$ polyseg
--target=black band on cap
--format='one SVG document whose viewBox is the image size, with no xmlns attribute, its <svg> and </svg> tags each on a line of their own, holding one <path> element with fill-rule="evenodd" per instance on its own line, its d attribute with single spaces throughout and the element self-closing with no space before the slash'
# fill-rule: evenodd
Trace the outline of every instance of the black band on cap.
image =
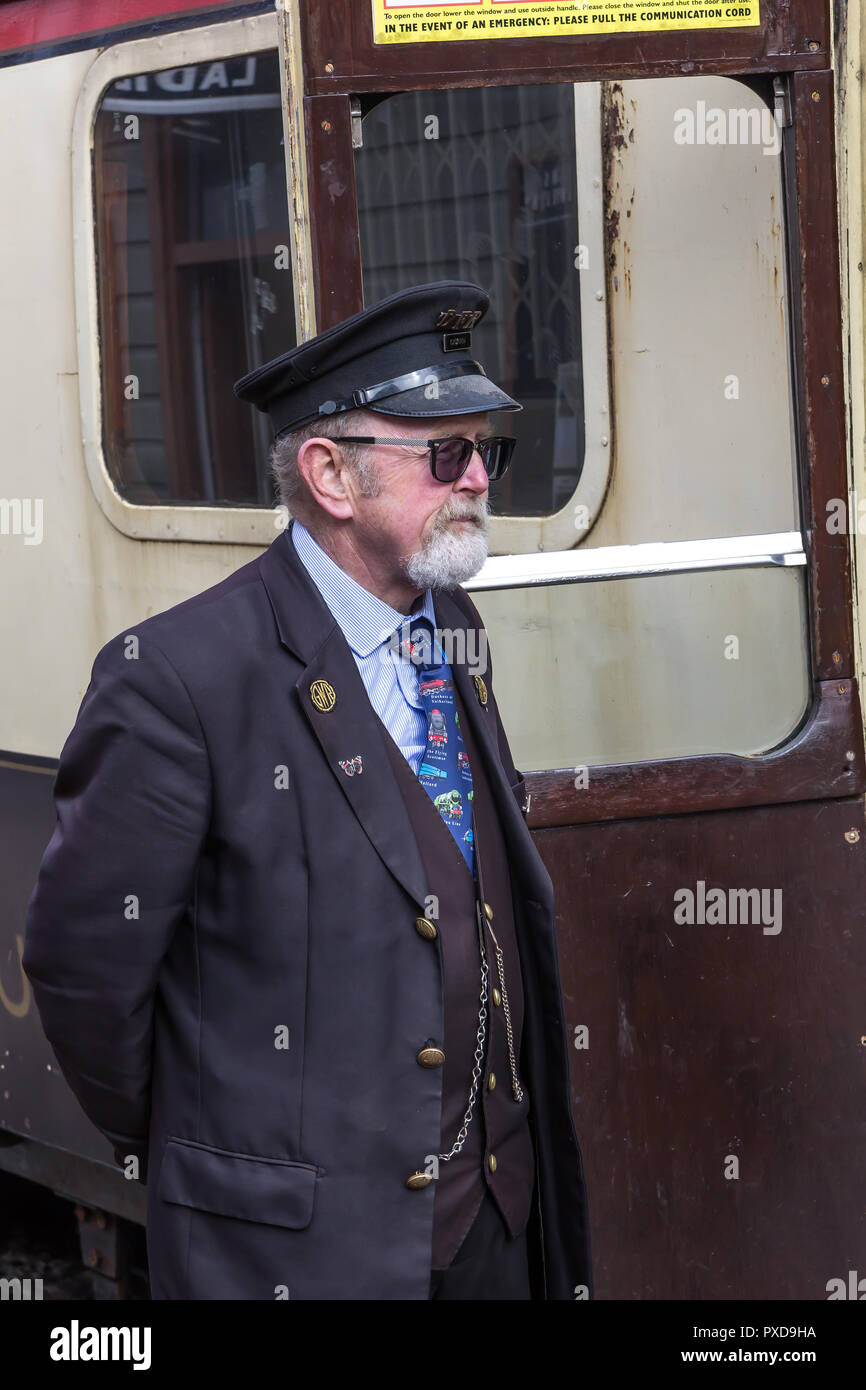
<svg viewBox="0 0 866 1390">
<path fill-rule="evenodd" d="M 328 399 L 318 407 L 318 416 L 327 416 L 352 409 L 361 408 L 371 401 L 387 397 L 428 384 L 433 380 L 446 380 L 469 374 L 487 376 L 480 363 L 474 361 L 431 366 L 355 390 L 351 397 L 336 401 Z"/>
</svg>

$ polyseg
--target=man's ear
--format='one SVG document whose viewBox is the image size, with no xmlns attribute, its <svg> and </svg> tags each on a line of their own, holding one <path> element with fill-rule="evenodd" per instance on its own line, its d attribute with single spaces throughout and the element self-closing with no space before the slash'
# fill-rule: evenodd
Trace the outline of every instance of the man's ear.
<svg viewBox="0 0 866 1390">
<path fill-rule="evenodd" d="M 353 493 L 351 489 L 350 474 L 337 441 L 324 437 L 316 437 L 304 441 L 298 453 L 297 466 L 314 501 L 331 516 L 339 520 L 346 520 L 354 516 Z"/>
</svg>

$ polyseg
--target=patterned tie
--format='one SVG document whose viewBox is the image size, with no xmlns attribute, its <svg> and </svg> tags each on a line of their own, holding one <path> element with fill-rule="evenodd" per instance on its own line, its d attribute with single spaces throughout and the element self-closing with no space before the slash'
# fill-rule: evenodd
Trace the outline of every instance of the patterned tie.
<svg viewBox="0 0 866 1390">
<path fill-rule="evenodd" d="M 405 646 L 419 674 L 419 696 L 428 718 L 427 745 L 418 777 L 456 842 L 470 870 L 474 874 L 474 855 L 472 821 L 472 776 L 468 758 L 460 731 L 452 674 L 436 641 L 429 620 L 419 617 L 411 620 L 410 639 Z"/>
</svg>

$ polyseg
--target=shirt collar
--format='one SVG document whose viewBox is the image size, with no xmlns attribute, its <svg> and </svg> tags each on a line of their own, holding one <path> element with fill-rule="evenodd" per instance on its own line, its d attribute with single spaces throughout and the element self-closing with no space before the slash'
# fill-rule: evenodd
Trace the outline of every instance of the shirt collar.
<svg viewBox="0 0 866 1390">
<path fill-rule="evenodd" d="M 436 622 L 431 590 L 425 591 L 423 604 L 411 615 L 404 615 L 361 586 L 331 559 L 300 521 L 294 520 L 290 533 L 286 532 L 287 543 L 293 543 L 299 558 L 316 585 L 342 631 L 352 651 L 359 657 L 368 657 L 392 635 L 396 629 L 412 617 L 426 616 L 435 630 Z"/>
</svg>

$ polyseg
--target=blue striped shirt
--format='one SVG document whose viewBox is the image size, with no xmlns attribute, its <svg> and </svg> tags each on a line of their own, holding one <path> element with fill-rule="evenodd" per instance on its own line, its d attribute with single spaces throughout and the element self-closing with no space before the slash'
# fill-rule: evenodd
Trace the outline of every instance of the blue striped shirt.
<svg viewBox="0 0 866 1390">
<path fill-rule="evenodd" d="M 427 744 L 428 719 L 418 695 L 418 670 L 411 662 L 402 660 L 388 641 L 396 629 L 413 617 L 426 616 L 435 630 L 436 620 L 431 591 L 426 589 L 423 605 L 412 615 L 404 615 L 361 586 L 334 562 L 299 521 L 295 520 L 290 533 L 286 532 L 286 544 L 293 543 L 300 559 L 341 629 L 351 650 L 373 707 L 417 775 Z"/>
</svg>

